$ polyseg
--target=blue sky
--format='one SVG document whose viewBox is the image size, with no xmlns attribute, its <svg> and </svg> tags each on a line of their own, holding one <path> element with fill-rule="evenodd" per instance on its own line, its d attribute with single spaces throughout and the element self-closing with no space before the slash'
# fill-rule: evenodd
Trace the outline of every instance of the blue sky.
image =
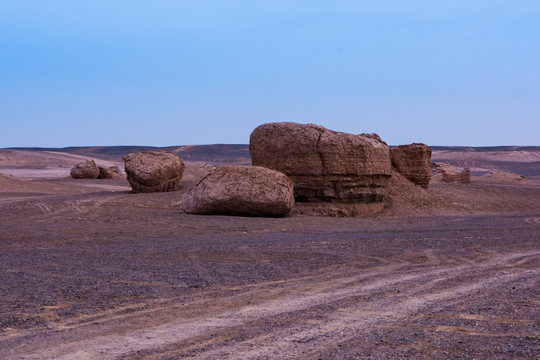
<svg viewBox="0 0 540 360">
<path fill-rule="evenodd" d="M 59 147 L 101 145 L 168 145 L 230 143 L 248 143 L 250 131 L 264 122 L 285 121 L 319 124 L 331 129 L 353 133 L 376 132 L 391 145 L 423 142 L 432 145 L 540 145 L 540 0 L 367 1 L 281 1 L 236 0 L 76 1 L 9 1 L 0 2 L 0 148 L 19 146 Z"/>
</svg>

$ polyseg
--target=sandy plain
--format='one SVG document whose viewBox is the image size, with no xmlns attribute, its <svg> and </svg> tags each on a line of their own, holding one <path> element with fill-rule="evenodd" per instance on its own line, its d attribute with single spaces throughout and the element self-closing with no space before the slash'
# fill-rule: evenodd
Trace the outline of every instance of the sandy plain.
<svg viewBox="0 0 540 360">
<path fill-rule="evenodd" d="M 479 171 L 471 184 L 442 184 L 436 178 L 427 191 L 395 179 L 390 191 L 390 199 L 382 214 L 364 218 L 334 218 L 295 215 L 283 218 L 206 217 L 183 214 L 177 209 L 181 197 L 211 166 L 228 161 L 213 153 L 207 162 L 189 162 L 180 192 L 153 194 L 132 194 L 126 180 L 69 180 L 69 168 L 86 156 L 44 151 L 0 150 L 0 259 L 0 358 L 5 359 L 395 359 L 538 359 L 540 355 L 540 187 L 534 172 L 537 154 L 527 154 L 529 161 L 506 161 L 516 153 L 499 154 L 506 169 L 475 159 Z M 94 157 L 103 164 L 122 165 L 117 156 Z M 511 162 L 513 173 L 526 168 L 526 180 L 518 180 L 506 171 Z M 445 161 L 459 160 L 463 155 L 444 152 Z M 484 170 L 494 170 L 495 176 L 485 177 Z"/>
</svg>

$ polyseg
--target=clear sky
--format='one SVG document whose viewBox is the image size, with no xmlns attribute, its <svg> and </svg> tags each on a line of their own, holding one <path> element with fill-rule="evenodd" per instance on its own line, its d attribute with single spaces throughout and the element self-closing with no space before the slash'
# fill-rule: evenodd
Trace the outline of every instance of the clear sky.
<svg viewBox="0 0 540 360">
<path fill-rule="evenodd" d="M 7 0 L 0 2 L 0 147 L 22 146 L 55 147 L 101 145 L 172 145 L 226 143 L 248 143 L 251 131 L 261 123 L 281 121 L 319 124 L 331 129 L 353 133 L 376 132 L 391 145 L 423 142 L 432 145 L 540 145 L 540 1 L 536 0 L 424 0 L 270 0 L 164 0 L 142 1 L 135 0 L 49 1 Z"/>
</svg>

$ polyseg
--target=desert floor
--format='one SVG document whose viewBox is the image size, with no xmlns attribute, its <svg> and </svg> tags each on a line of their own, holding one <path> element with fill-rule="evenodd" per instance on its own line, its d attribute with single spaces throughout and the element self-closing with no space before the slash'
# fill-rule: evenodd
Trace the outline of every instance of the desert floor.
<svg viewBox="0 0 540 360">
<path fill-rule="evenodd" d="M 429 190 L 393 188 L 388 206 L 381 214 L 364 218 L 337 218 L 295 215 L 283 218 L 250 218 L 219 216 L 194 216 L 181 213 L 177 207 L 182 195 L 205 170 L 188 164 L 181 191 L 156 194 L 132 194 L 126 180 L 71 180 L 65 172 L 48 164 L 41 167 L 20 163 L 5 169 L 11 176 L 0 175 L 0 359 L 366 359 L 405 358 L 422 359 L 540 359 L 540 186 L 534 182 L 451 184 L 434 183 Z"/>
</svg>

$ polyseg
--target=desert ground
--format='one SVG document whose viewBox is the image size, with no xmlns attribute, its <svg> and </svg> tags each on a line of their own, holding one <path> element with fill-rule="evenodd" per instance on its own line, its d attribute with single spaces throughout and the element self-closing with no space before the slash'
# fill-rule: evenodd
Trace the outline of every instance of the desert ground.
<svg viewBox="0 0 540 360">
<path fill-rule="evenodd" d="M 390 185 L 388 202 L 381 214 L 360 218 L 309 216 L 294 214 L 281 218 L 198 216 L 183 214 L 178 207 L 181 196 L 214 166 L 228 163 L 249 164 L 246 146 L 172 147 L 187 163 L 180 192 L 132 194 L 127 180 L 75 180 L 68 177 L 72 165 L 91 157 L 100 165 L 124 167 L 120 156 L 134 148 L 0 149 L 0 359 L 391 359 L 540 359 L 540 148 L 498 148 L 492 149 L 434 148 L 433 160 L 471 167 L 472 184 L 444 183 L 435 176 L 427 191 L 396 176 Z"/>
</svg>

